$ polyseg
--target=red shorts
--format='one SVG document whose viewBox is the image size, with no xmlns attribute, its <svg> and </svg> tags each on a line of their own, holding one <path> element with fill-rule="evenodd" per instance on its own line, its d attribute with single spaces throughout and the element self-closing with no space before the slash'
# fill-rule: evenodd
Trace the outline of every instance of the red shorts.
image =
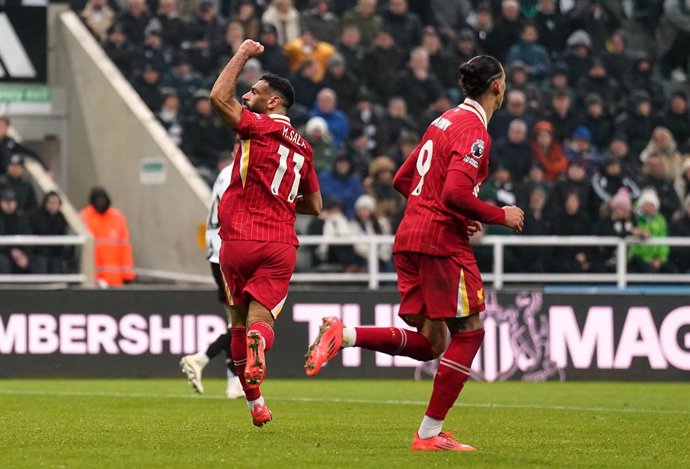
<svg viewBox="0 0 690 469">
<path fill-rule="evenodd" d="M 251 298 L 255 300 L 268 309 L 275 318 L 279 315 L 287 296 L 289 283 L 295 267 L 296 259 L 296 246 L 289 244 L 275 242 L 232 240 L 222 242 L 220 254 L 220 265 L 223 276 L 228 303 L 232 306 L 248 305 Z"/>
<path fill-rule="evenodd" d="M 466 253 L 446 257 L 434 256 L 411 252 L 399 252 L 393 256 L 398 279 L 398 290 L 401 296 L 399 316 L 422 314 L 431 319 L 439 319 L 465 317 L 485 310 L 483 283 L 474 258 Z"/>
</svg>

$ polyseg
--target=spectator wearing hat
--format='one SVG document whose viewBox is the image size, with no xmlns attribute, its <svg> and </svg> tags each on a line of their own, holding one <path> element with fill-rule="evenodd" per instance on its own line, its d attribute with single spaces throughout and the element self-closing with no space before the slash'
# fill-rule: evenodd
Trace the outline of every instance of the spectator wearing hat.
<svg viewBox="0 0 690 469">
<path fill-rule="evenodd" d="M 530 146 L 527 138 L 528 132 L 527 123 L 520 119 L 514 119 L 509 126 L 507 138 L 497 140 L 495 145 L 492 148 L 492 157 L 489 165 L 495 167 L 502 166 L 508 169 L 512 176 L 513 181 L 518 182 L 522 181 L 528 174 L 532 161 L 532 155 Z"/>
<path fill-rule="evenodd" d="M 337 52 L 344 58 L 348 70 L 357 80 L 359 85 L 364 83 L 365 75 L 365 50 L 362 46 L 361 41 L 361 34 L 359 28 L 354 24 L 346 24 L 342 29 L 339 41 L 336 45 Z"/>
<path fill-rule="evenodd" d="M 364 184 L 366 192 L 376 200 L 377 210 L 377 216 L 391 219 L 397 212 L 403 203 L 402 196 L 393 188 L 393 179 L 397 166 L 393 160 L 387 156 L 378 156 L 372 160 L 369 166 L 369 176 L 365 179 Z"/>
<path fill-rule="evenodd" d="M 9 189 L 13 191 L 18 210 L 28 213 L 34 209 L 37 205 L 37 199 L 32 184 L 26 180 L 24 164 L 25 160 L 23 155 L 17 153 L 11 156 L 6 173 L 0 177 L 0 190 Z"/>
<path fill-rule="evenodd" d="M 168 135 L 177 146 L 183 147 L 183 120 L 180 111 L 180 101 L 179 97 L 173 89 L 164 90 L 161 107 L 156 116 L 158 120 L 165 129 Z"/>
<path fill-rule="evenodd" d="M 659 212 L 660 206 L 660 201 L 654 189 L 644 189 L 637 202 L 637 222 L 636 227 L 643 239 L 652 238 L 664 238 L 668 236 L 667 219 Z M 669 262 L 670 247 L 665 245 L 632 245 L 629 250 L 630 262 L 630 271 L 635 272 L 649 273 L 662 272 L 671 273 L 676 271 Z"/>
<path fill-rule="evenodd" d="M 336 53 L 329 58 L 326 75 L 321 83 L 324 87 L 332 89 L 337 94 L 339 106 L 344 112 L 349 113 L 355 105 L 358 93 L 359 83 L 355 77 L 349 71 L 346 62 L 341 54 Z"/>
<path fill-rule="evenodd" d="M 604 204 L 609 202 L 621 188 L 625 188 L 627 193 L 631 199 L 636 200 L 639 196 L 641 191 L 635 181 L 622 174 L 622 170 L 620 162 L 618 158 L 610 156 L 605 158 L 601 166 L 594 174 L 592 178 L 592 187 L 597 200 L 595 207 L 600 207 Z"/>
<path fill-rule="evenodd" d="M 353 108 L 348 116 L 353 128 L 361 128 L 367 135 L 370 139 L 370 150 L 376 151 L 380 154 L 388 147 L 381 143 L 383 139 L 382 131 L 385 127 L 385 117 L 384 112 L 381 107 L 375 104 L 371 93 L 365 88 L 361 88 L 357 96 L 355 107 Z"/>
<path fill-rule="evenodd" d="M 593 174 L 603 160 L 603 155 L 596 150 L 592 144 L 592 134 L 588 127 L 581 125 L 575 128 L 565 149 L 565 154 L 569 161 L 573 161 L 578 160 L 584 163 L 588 174 Z"/>
<path fill-rule="evenodd" d="M 564 90 L 558 90 L 552 95 L 550 105 L 544 114 L 544 118 L 553 124 L 554 130 L 554 137 L 561 143 L 571 136 L 574 129 L 578 126 L 580 119 L 573 107 L 573 102 L 570 93 Z"/>
<path fill-rule="evenodd" d="M 168 45 L 163 42 L 162 31 L 157 24 L 152 22 L 146 29 L 144 42 L 139 45 L 137 53 L 137 69 L 142 70 L 145 64 L 153 64 L 159 70 L 165 72 L 168 70 L 173 58 L 173 49 Z"/>
<path fill-rule="evenodd" d="M 260 30 L 259 39 L 264 48 L 263 53 L 257 57 L 265 71 L 276 74 L 280 76 L 287 76 L 289 73 L 289 66 L 282 49 L 278 42 L 278 35 L 276 27 L 271 24 L 262 24 Z M 299 97 L 298 93 L 295 97 Z"/>
<path fill-rule="evenodd" d="M 409 6 L 407 0 L 388 0 L 387 9 L 382 13 L 383 27 L 390 31 L 396 43 L 401 49 L 407 53 L 420 44 L 422 39 L 423 25 L 419 17 L 414 13 L 409 10 Z"/>
<path fill-rule="evenodd" d="M 606 152 L 604 154 L 605 158 L 611 157 L 617 159 L 621 166 L 621 175 L 630 179 L 638 183 L 642 175 L 642 165 L 637 155 L 631 154 L 625 136 L 618 134 L 614 134 Z"/>
<path fill-rule="evenodd" d="M 150 18 L 150 16 L 147 10 L 147 6 L 144 0 L 127 0 L 125 10 L 119 16 L 116 22 L 120 25 L 125 36 L 135 44 L 139 44 L 143 42 L 145 37 L 145 30 Z"/>
<path fill-rule="evenodd" d="M 41 206 L 31 214 L 30 219 L 32 230 L 32 234 L 42 236 L 63 236 L 68 234 L 69 225 L 61 211 L 62 200 L 58 193 L 53 190 L 45 194 Z M 33 263 L 33 270 L 37 272 L 54 274 L 59 273 L 67 273 L 72 271 L 74 260 L 74 249 L 69 246 L 36 246 L 34 250 Z"/>
<path fill-rule="evenodd" d="M 100 187 L 94 187 L 91 191 L 89 198 L 89 205 L 81 210 L 80 214 L 87 228 L 93 237 L 95 245 L 94 259 L 95 265 L 95 276 L 98 283 L 103 286 L 120 286 L 135 279 L 133 268 L 133 257 L 127 221 L 125 215 L 117 209 L 111 206 L 111 200 L 106 190 Z"/>
<path fill-rule="evenodd" d="M 31 228 L 29 218 L 23 211 L 19 209 L 15 192 L 9 188 L 5 188 L 0 191 L 0 236 L 15 235 L 27 235 L 31 234 Z M 30 273 L 32 268 L 31 257 L 32 252 L 31 247 L 21 246 L 4 245 L 0 247 L 0 273 L 9 274 Z"/>
<path fill-rule="evenodd" d="M 301 14 L 301 27 L 303 31 L 307 30 L 311 31 L 317 40 L 326 42 L 331 44 L 335 44 L 339 27 L 339 19 L 331 9 L 331 0 L 311 0 L 311 8 L 304 10 Z"/>
<path fill-rule="evenodd" d="M 632 201 L 627 188 L 621 187 L 617 191 L 610 199 L 607 204 L 608 208 L 607 215 L 603 217 L 596 222 L 594 227 L 593 234 L 597 236 L 607 236 L 625 238 L 632 236 L 640 236 L 641 232 L 636 226 L 636 221 L 632 207 Z M 595 266 L 595 270 L 599 272 L 615 272 L 617 265 L 617 258 L 615 246 L 600 246 L 595 249 L 593 254 Z"/>
<path fill-rule="evenodd" d="M 365 236 L 388 235 L 392 233 L 390 222 L 386 217 L 376 217 L 377 209 L 376 200 L 371 196 L 366 194 L 359 197 L 355 203 L 355 211 L 353 219 L 350 222 L 352 233 L 356 236 Z M 379 270 L 383 272 L 394 272 L 394 267 L 392 261 L 392 245 L 388 244 L 383 244 L 378 246 L 378 252 Z M 353 246 L 356 254 L 364 259 L 368 259 L 369 253 L 369 243 L 357 243 Z"/>
<path fill-rule="evenodd" d="M 231 21 L 240 23 L 244 29 L 246 38 L 249 39 L 258 40 L 260 32 L 260 22 L 257 16 L 257 6 L 255 0 L 240 0 L 235 3 L 235 9 L 231 19 Z"/>
<path fill-rule="evenodd" d="M 187 40 L 188 36 L 187 24 L 181 16 L 178 9 L 177 0 L 158 0 L 158 9 L 155 18 L 160 26 L 164 43 L 170 45 L 175 51 L 179 50 L 183 42 Z"/>
<path fill-rule="evenodd" d="M 683 203 L 682 211 L 678 217 L 673 221 L 671 223 L 669 227 L 669 235 L 672 236 L 690 238 L 690 196 L 686 196 Z M 672 247 L 670 256 L 674 261 L 680 272 L 685 273 L 690 272 L 690 248 L 686 247 Z"/>
<path fill-rule="evenodd" d="M 568 166 L 568 161 L 559 142 L 554 137 L 554 126 L 548 121 L 538 121 L 535 125 L 532 132 L 532 152 L 533 160 L 543 165 L 544 177 L 547 181 L 553 181 L 559 178 L 566 170 Z"/>
<path fill-rule="evenodd" d="M 383 24 L 383 20 L 377 13 L 377 0 L 358 0 L 356 6 L 343 14 L 340 27 L 344 30 L 347 26 L 356 26 L 361 35 L 361 43 L 364 48 L 369 47 Z"/>
<path fill-rule="evenodd" d="M 262 24 L 271 24 L 276 28 L 278 35 L 278 43 L 282 46 L 291 41 L 297 39 L 300 35 L 300 16 L 298 11 L 293 5 L 293 0 L 273 0 L 264 12 L 262 16 Z"/>
<path fill-rule="evenodd" d="M 116 17 L 115 13 L 105 0 L 88 0 L 80 15 L 85 24 L 98 40 L 100 43 L 106 39 L 108 30 L 113 23 Z"/>
<path fill-rule="evenodd" d="M 591 38 L 588 33 L 580 29 L 571 34 L 566 43 L 567 48 L 563 56 L 563 60 L 567 66 L 569 74 L 569 79 L 570 83 L 576 83 L 579 78 L 586 75 L 592 64 L 592 43 Z"/>
<path fill-rule="evenodd" d="M 123 24 L 115 23 L 108 31 L 108 35 L 103 45 L 104 51 L 124 76 L 131 77 L 134 71 L 136 60 L 136 49 L 126 34 L 126 31 Z"/>
<path fill-rule="evenodd" d="M 558 13 L 556 0 L 537 0 L 537 11 L 533 19 L 535 25 L 537 29 L 540 44 L 546 48 L 552 58 L 556 57 L 565 49 L 568 27 L 567 22 L 563 16 Z"/>
<path fill-rule="evenodd" d="M 0 176 L 4 175 L 10 162 L 11 157 L 16 154 L 31 156 L 41 163 L 45 168 L 45 165 L 37 153 L 17 142 L 14 138 L 10 137 L 9 133 L 11 121 L 7 116 L 0 114 Z"/>
<path fill-rule="evenodd" d="M 431 72 L 428 53 L 421 47 L 411 51 L 407 70 L 400 74 L 393 86 L 394 93 L 405 98 L 409 112 L 418 118 L 428 109 L 430 103 L 438 99 L 442 92 L 441 86 L 436 76 Z"/>
<path fill-rule="evenodd" d="M 353 214 L 354 204 L 358 197 L 364 193 L 358 174 L 349 156 L 345 154 L 338 155 L 333 164 L 332 168 L 321 171 L 318 176 L 322 193 L 324 200 L 331 198 L 335 198 L 341 201 L 344 213 L 347 218 L 351 218 Z"/>
<path fill-rule="evenodd" d="M 640 160 L 644 163 L 650 154 L 656 154 L 661 157 L 664 165 L 664 171 L 667 178 L 671 179 L 675 179 L 680 172 L 683 158 L 680 152 L 678 151 L 676 142 L 671 133 L 666 127 L 656 127 L 653 132 L 650 141 L 640 155 Z"/>
<path fill-rule="evenodd" d="M 661 125 L 669 129 L 678 143 L 680 151 L 690 152 L 690 111 L 688 107 L 688 99 L 687 94 L 681 91 L 676 91 L 671 95 L 665 112 L 661 120 Z"/>
<path fill-rule="evenodd" d="M 551 60 L 547 50 L 542 45 L 538 43 L 538 32 L 536 26 L 530 22 L 523 25 L 520 37 L 520 41 L 510 47 L 506 59 L 508 65 L 513 63 L 519 61 L 525 64 L 530 75 L 536 80 L 540 81 L 550 74 L 551 66 Z"/>
<path fill-rule="evenodd" d="M 639 155 L 648 143 L 652 135 L 657 119 L 652 113 L 652 102 L 649 94 L 645 91 L 638 90 L 632 93 L 629 110 L 619 115 L 615 120 L 616 130 L 624 135 L 630 147 L 631 153 Z"/>
<path fill-rule="evenodd" d="M 403 66 L 405 59 L 404 54 L 396 44 L 389 30 L 383 29 L 377 33 L 374 41 L 374 45 L 366 54 L 364 63 L 377 65 L 367 67 L 365 72 L 366 82 L 371 90 L 378 96 L 384 100 L 392 97 L 392 89 L 391 85 L 395 80 L 400 70 Z"/>
<path fill-rule="evenodd" d="M 162 95 L 160 90 L 161 80 L 161 73 L 154 63 L 146 63 L 133 85 L 135 89 L 144 102 L 153 112 L 157 112 L 160 108 L 162 103 Z"/>
<path fill-rule="evenodd" d="M 316 78 L 319 83 L 322 80 L 326 72 L 328 61 L 335 52 L 335 48 L 332 44 L 322 41 L 317 40 L 311 31 L 303 30 L 299 37 L 288 42 L 284 46 L 284 52 L 291 70 L 294 71 L 298 69 L 302 63 L 308 60 L 312 60 L 316 63 L 318 70 Z"/>
<path fill-rule="evenodd" d="M 187 48 L 204 51 L 212 51 L 219 47 L 222 42 L 225 30 L 224 24 L 218 16 L 217 8 L 216 4 L 208 0 L 202 0 L 198 5 L 195 11 L 188 22 L 188 35 L 190 43 L 186 45 Z"/>
<path fill-rule="evenodd" d="M 307 122 L 305 128 L 304 137 L 311 145 L 314 155 L 314 166 L 317 174 L 328 168 L 332 167 L 335 160 L 336 152 L 331 143 L 331 135 L 328 129 L 328 125 L 324 119 L 320 117 L 312 117 Z"/>
<path fill-rule="evenodd" d="M 585 106 L 584 115 L 581 123 L 590 130 L 592 134 L 592 143 L 596 149 L 605 149 L 610 142 L 614 132 L 613 122 L 607 109 L 604 105 L 603 101 L 599 94 L 595 93 L 591 93 L 585 97 Z"/>
<path fill-rule="evenodd" d="M 213 110 L 210 103 L 208 90 L 198 90 L 194 96 L 194 114 L 188 117 L 184 125 L 184 138 L 185 152 L 210 185 L 215 179 L 220 153 L 225 150 L 231 150 L 235 137 L 233 132 Z"/>
<path fill-rule="evenodd" d="M 333 137 L 332 144 L 337 149 L 344 141 L 347 137 L 350 130 L 350 125 L 345 113 L 337 107 L 337 97 L 334 91 L 328 88 L 323 88 L 317 95 L 316 102 L 310 113 L 310 117 L 318 116 L 323 118 L 328 123 L 328 127 Z"/>
<path fill-rule="evenodd" d="M 669 221 L 680 207 L 680 202 L 674 187 L 674 181 L 666 176 L 663 159 L 660 155 L 652 153 L 647 158 L 643 165 L 642 170 L 643 176 L 638 185 L 644 189 L 648 188 L 653 189 L 660 203 L 659 208 L 662 215 Z"/>
</svg>

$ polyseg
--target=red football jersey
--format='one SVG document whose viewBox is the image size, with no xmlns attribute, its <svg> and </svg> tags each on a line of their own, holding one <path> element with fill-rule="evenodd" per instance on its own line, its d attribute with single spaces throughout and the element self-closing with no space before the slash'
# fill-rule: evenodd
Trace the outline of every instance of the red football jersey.
<svg viewBox="0 0 690 469">
<path fill-rule="evenodd" d="M 288 116 L 276 114 L 258 114 L 244 109 L 239 123 L 234 130 L 242 139 L 236 155 L 230 184 L 221 200 L 219 208 L 220 237 L 224 240 L 246 240 L 279 242 L 299 245 L 294 228 L 297 194 L 309 194 L 319 190 L 318 180 L 314 169 L 312 148 L 291 125 Z"/>
<path fill-rule="evenodd" d="M 448 210 L 443 202 L 442 195 L 447 173 L 452 170 L 462 171 L 472 179 L 474 186 L 474 196 L 478 194 L 480 185 L 488 175 L 488 157 L 491 142 L 487 129 L 487 119 L 483 108 L 474 100 L 466 99 L 462 104 L 444 113 L 429 125 L 418 147 L 414 150 L 400 169 L 402 176 L 412 178 L 406 210 L 395 237 L 394 252 L 409 251 L 441 256 L 450 255 L 462 251 L 471 252 L 467 231 L 467 219 Z"/>
</svg>

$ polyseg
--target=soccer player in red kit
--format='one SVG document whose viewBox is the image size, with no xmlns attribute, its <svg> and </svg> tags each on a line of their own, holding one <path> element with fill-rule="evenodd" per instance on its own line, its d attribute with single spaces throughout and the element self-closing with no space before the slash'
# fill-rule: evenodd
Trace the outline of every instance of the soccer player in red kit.
<svg viewBox="0 0 690 469">
<path fill-rule="evenodd" d="M 412 445 L 412 450 L 439 450 L 474 451 L 474 447 L 457 442 L 452 435 L 441 431 L 444 420 L 470 374 L 470 366 L 483 340 L 484 332 L 478 313 L 485 309 L 483 286 L 468 237 L 481 228 L 481 223 L 500 224 L 519 231 L 523 228 L 523 211 L 515 206 L 499 208 L 480 201 L 477 197 L 480 185 L 488 175 L 490 142 L 486 127 L 494 112 L 501 107 L 505 90 L 505 73 L 500 63 L 490 56 L 477 56 L 461 66 L 461 85 L 467 98 L 457 107 L 446 112 L 430 124 L 419 145 L 408 158 L 395 176 L 394 185 L 409 201 L 395 239 L 394 257 L 401 300 L 399 314 L 407 324 L 417 328 L 417 332 L 401 328 L 345 327 L 338 318 L 324 318 L 319 335 L 308 351 L 305 367 L 308 375 L 313 375 L 343 347 L 356 346 L 393 355 L 405 355 L 425 362 L 443 354 L 434 380 L 433 391 L 424 417 Z"/>
<path fill-rule="evenodd" d="M 220 202 L 219 215 L 221 245 L 220 264 L 225 284 L 231 319 L 231 354 L 246 397 L 254 425 L 262 426 L 273 418 L 265 403 L 259 387 L 266 373 L 265 352 L 272 347 L 274 339 L 273 327 L 287 297 L 289 282 L 295 266 L 298 242 L 294 227 L 296 213 L 319 215 L 322 201 L 310 146 L 291 125 L 286 113 L 294 101 L 294 91 L 289 81 L 274 74 L 263 75 L 242 98 L 242 105 L 235 98 L 238 78 L 246 62 L 264 51 L 259 42 L 245 40 L 215 82 L 210 96 L 211 102 L 216 111 L 241 139 L 229 185 Z"/>
</svg>

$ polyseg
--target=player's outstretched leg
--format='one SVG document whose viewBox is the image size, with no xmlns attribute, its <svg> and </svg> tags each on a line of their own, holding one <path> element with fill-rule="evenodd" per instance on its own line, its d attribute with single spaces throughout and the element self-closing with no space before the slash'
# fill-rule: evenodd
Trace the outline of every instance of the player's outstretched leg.
<svg viewBox="0 0 690 469">
<path fill-rule="evenodd" d="M 470 367 L 475 356 L 482 343 L 485 329 L 481 328 L 476 330 L 453 332 L 451 336 L 451 342 L 441 359 L 438 370 L 435 376 L 432 395 L 424 417 L 412 445 L 412 450 L 438 450 L 475 451 L 472 447 L 461 444 L 453 440 L 452 435 L 441 431 L 444 421 L 449 410 L 453 406 L 470 374 Z"/>
<path fill-rule="evenodd" d="M 305 368 L 307 376 L 315 376 L 320 370 L 323 365 L 337 355 L 343 344 L 343 324 L 341 320 L 335 317 L 325 317 L 322 321 L 322 325 L 320 326 L 319 333 L 313 344 L 309 347 L 305 356 Z"/>
</svg>

